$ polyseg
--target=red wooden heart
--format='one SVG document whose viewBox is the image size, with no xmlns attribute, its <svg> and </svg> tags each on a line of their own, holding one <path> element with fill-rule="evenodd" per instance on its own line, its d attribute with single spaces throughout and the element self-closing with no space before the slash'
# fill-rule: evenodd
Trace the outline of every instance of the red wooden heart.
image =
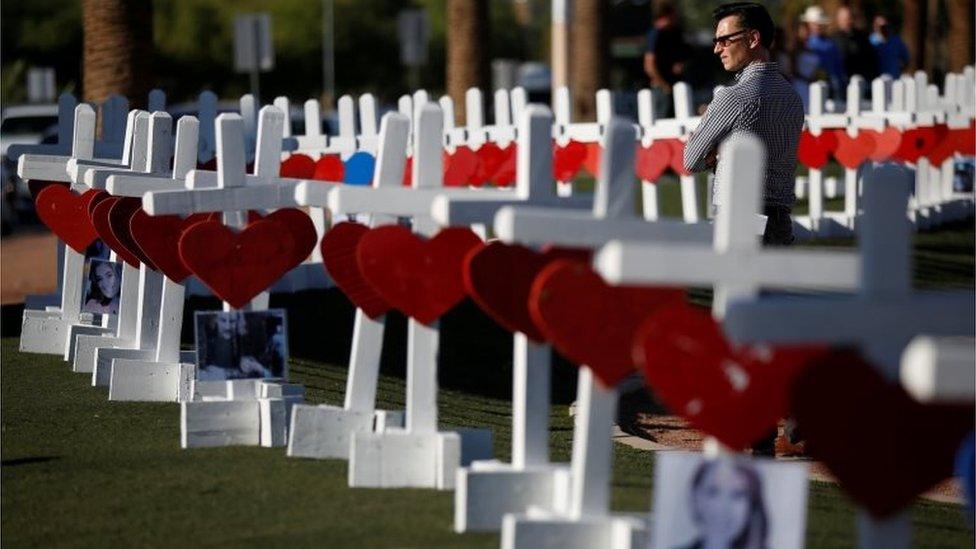
<svg viewBox="0 0 976 549">
<path fill-rule="evenodd" d="M 501 150 L 502 156 L 502 160 L 497 168 L 491 175 L 491 180 L 495 186 L 504 187 L 514 185 L 516 177 L 517 147 L 515 143 L 511 143 Z"/>
<path fill-rule="evenodd" d="M 463 299 L 465 294 L 462 278 L 462 265 L 465 256 L 471 249 L 482 245 L 480 238 L 467 228 L 446 228 L 427 241 L 411 233 L 409 229 L 395 224 L 372 229 L 361 237 L 357 250 L 357 258 L 363 275 L 377 293 L 398 310 L 424 324 L 432 323 Z"/>
<path fill-rule="evenodd" d="M 659 139 L 652 142 L 649 147 L 638 147 L 636 155 L 635 170 L 638 177 L 645 181 L 656 182 L 664 172 L 671 165 L 672 149 L 666 140 Z"/>
<path fill-rule="evenodd" d="M 956 143 L 947 126 L 943 124 L 934 127 L 936 135 L 935 139 L 935 143 L 925 155 L 933 166 L 938 167 L 947 159 L 953 156 L 956 149 Z"/>
<path fill-rule="evenodd" d="M 48 185 L 39 192 L 35 204 L 35 209 L 39 219 L 67 245 L 79 253 L 85 253 L 86 248 L 99 236 L 89 214 L 89 207 L 92 203 L 103 199 L 107 195 L 104 191 L 91 189 L 81 195 L 77 195 L 66 186 L 58 185 Z"/>
<path fill-rule="evenodd" d="M 921 157 L 926 156 L 929 151 L 936 145 L 937 137 L 937 131 L 932 127 L 920 127 L 907 130 L 903 133 L 900 145 L 893 155 L 897 159 L 907 162 L 914 163 Z"/>
<path fill-rule="evenodd" d="M 504 161 L 504 154 L 501 148 L 493 142 L 483 143 L 475 153 L 478 159 L 478 166 L 472 177 L 471 184 L 477 186 L 481 186 L 492 181 L 495 174 Z"/>
<path fill-rule="evenodd" d="M 684 290 L 667 288 L 608 286 L 586 263 L 569 260 L 558 260 L 543 268 L 532 284 L 528 300 L 531 317 L 547 340 L 569 360 L 589 366 L 600 381 L 607 387 L 612 387 L 635 370 L 631 349 L 635 330 L 640 323 L 660 307 L 683 300 Z"/>
<path fill-rule="evenodd" d="M 66 182 L 62 182 L 39 180 L 28 180 L 27 183 L 32 200 L 36 203 L 39 192 L 48 186 L 53 185 L 59 185 L 68 188 L 69 184 Z"/>
<path fill-rule="evenodd" d="M 129 226 L 132 237 L 144 256 L 161 272 L 172 281 L 181 282 L 191 274 L 180 258 L 178 245 L 182 232 L 193 224 L 210 219 L 219 221 L 219 214 L 203 213 L 194 214 L 184 219 L 176 215 L 150 216 L 143 210 L 139 208 L 132 216 Z"/>
<path fill-rule="evenodd" d="M 412 157 L 407 157 L 406 159 L 402 182 L 402 185 L 406 187 L 410 187 L 412 183 Z"/>
<path fill-rule="evenodd" d="M 956 152 L 968 156 L 972 156 L 976 155 L 976 121 L 971 123 L 969 128 L 950 130 L 956 145 Z"/>
<path fill-rule="evenodd" d="M 815 347 L 771 348 L 763 346 L 749 346 L 733 349 L 724 336 L 721 327 L 706 310 L 679 303 L 660 310 L 640 326 L 633 341 L 634 358 L 654 392 L 672 411 L 683 416 L 695 427 L 715 437 L 724 444 L 734 449 L 744 448 L 767 434 L 788 411 L 789 405 L 788 397 L 790 384 L 802 367 L 823 350 Z"/>
<path fill-rule="evenodd" d="M 845 129 L 835 129 L 834 133 L 837 144 L 833 154 L 835 159 L 844 167 L 854 169 L 858 167 L 871 156 L 875 148 L 874 137 L 869 133 L 861 131 L 854 137 L 849 136 Z"/>
<path fill-rule="evenodd" d="M 571 139 L 565 146 L 554 145 L 553 176 L 558 181 L 567 182 L 572 180 L 580 170 L 586 157 L 586 145 L 580 142 Z"/>
<path fill-rule="evenodd" d="M 829 154 L 836 148 L 836 139 L 833 132 L 826 131 L 815 137 L 810 131 L 806 130 L 801 133 L 797 153 L 797 157 L 800 162 L 809 168 L 814 169 L 819 169 L 829 161 Z"/>
<path fill-rule="evenodd" d="M 129 256 L 134 257 L 141 263 L 154 270 L 158 270 L 151 260 L 144 254 L 132 236 L 130 230 L 131 219 L 136 212 L 141 210 L 141 199 L 132 197 L 123 197 L 112 205 L 108 214 L 110 229 L 115 239 L 125 250 Z"/>
<path fill-rule="evenodd" d="M 670 139 L 666 141 L 671 150 L 670 166 L 673 171 L 680 176 L 686 176 L 691 174 L 684 166 L 684 161 L 683 159 L 685 147 L 685 143 L 678 139 Z"/>
<path fill-rule="evenodd" d="M 117 254 L 118 258 L 133 267 L 138 268 L 140 264 L 138 258 L 127 249 L 116 237 L 112 229 L 110 214 L 112 207 L 123 198 L 112 196 L 101 201 L 93 208 L 91 218 L 98 235 L 107 246 Z"/>
<path fill-rule="evenodd" d="M 874 161 L 883 161 L 889 159 L 898 149 L 901 143 L 902 135 L 895 127 L 887 127 L 884 131 L 864 130 L 860 132 L 873 136 L 875 142 L 875 146 L 869 158 Z"/>
<path fill-rule="evenodd" d="M 314 224 L 309 216 L 301 210 L 294 208 L 281 208 L 262 218 L 280 224 L 282 229 L 290 233 L 294 241 L 294 254 L 291 259 L 292 267 L 296 266 L 304 261 L 310 255 L 318 241 L 318 236 Z"/>
<path fill-rule="evenodd" d="M 272 220 L 261 220 L 250 224 L 243 230 L 236 233 L 214 219 L 194 224 L 184 231 L 179 241 L 179 253 L 185 266 L 219 297 L 235 308 L 241 308 L 280 278 L 293 267 L 295 242 L 290 232 L 282 230 L 281 224 Z"/>
<path fill-rule="evenodd" d="M 339 155 L 331 154 L 327 154 L 321 156 L 315 163 L 315 168 L 311 179 L 326 181 L 336 183 L 341 183 L 344 179 L 344 165 Z"/>
<path fill-rule="evenodd" d="M 313 178 L 316 168 L 316 163 L 309 156 L 302 154 L 293 154 L 280 164 L 280 176 L 288 178 L 307 179 Z"/>
<path fill-rule="evenodd" d="M 586 143 L 586 155 L 583 164 L 588 173 L 594 177 L 598 177 L 598 173 L 602 151 L 599 143 Z"/>
<path fill-rule="evenodd" d="M 471 149 L 466 146 L 459 146 L 453 154 L 444 153 L 444 172 L 443 185 L 451 187 L 460 187 L 469 185 L 478 169 L 479 162 L 479 157 Z"/>
<path fill-rule="evenodd" d="M 954 456 L 962 439 L 973 430 L 973 407 L 969 406 L 922 405 L 912 399 L 899 385 L 886 382 L 871 365 L 851 351 L 836 351 L 813 362 L 796 378 L 792 392 L 792 414 L 806 439 L 806 449 L 812 457 L 826 464 L 848 494 L 877 517 L 885 517 L 910 504 L 917 496 L 952 474 Z"/>
<path fill-rule="evenodd" d="M 591 251 L 555 248 L 539 253 L 522 246 L 505 244 L 495 241 L 469 252 L 465 258 L 463 272 L 465 289 L 482 310 L 509 331 L 522 333 L 537 342 L 544 342 L 544 336 L 530 317 L 528 306 L 529 291 L 536 276 L 546 265 L 558 259 L 575 259 L 581 261 L 589 261 Z"/>
<path fill-rule="evenodd" d="M 335 283 L 351 301 L 368 316 L 375 319 L 387 313 L 391 307 L 372 287 L 364 278 L 356 257 L 356 249 L 361 237 L 369 231 L 368 227 L 359 223 L 343 222 L 334 226 L 324 235 L 320 247 L 325 268 Z"/>
</svg>

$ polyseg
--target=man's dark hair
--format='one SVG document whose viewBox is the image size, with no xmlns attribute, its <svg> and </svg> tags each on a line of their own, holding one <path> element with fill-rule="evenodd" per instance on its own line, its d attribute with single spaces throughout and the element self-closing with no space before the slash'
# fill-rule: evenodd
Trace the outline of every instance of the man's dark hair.
<svg viewBox="0 0 976 549">
<path fill-rule="evenodd" d="M 761 45 L 768 49 L 773 43 L 775 26 L 767 10 L 763 5 L 753 2 L 733 2 L 718 6 L 713 12 L 713 20 L 716 25 L 723 19 L 730 16 L 737 16 L 740 24 L 744 29 L 755 30 L 759 32 Z"/>
<path fill-rule="evenodd" d="M 668 2 L 661 2 L 657 7 L 655 11 L 655 19 L 659 19 L 665 17 L 677 17 L 677 9 L 672 3 Z"/>
</svg>

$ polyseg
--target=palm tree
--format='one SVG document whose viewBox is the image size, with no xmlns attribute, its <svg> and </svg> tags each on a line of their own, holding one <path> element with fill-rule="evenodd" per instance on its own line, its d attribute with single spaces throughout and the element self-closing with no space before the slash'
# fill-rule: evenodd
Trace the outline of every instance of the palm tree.
<svg viewBox="0 0 976 549">
<path fill-rule="evenodd" d="M 947 40 L 948 69 L 952 71 L 960 71 L 968 64 L 974 63 L 974 19 L 976 8 L 971 0 L 947 0 L 949 30 Z"/>
<path fill-rule="evenodd" d="M 595 119 L 595 92 L 607 85 L 609 72 L 608 53 L 608 37 L 606 25 L 609 2 L 605 0 L 574 0 L 571 35 L 571 82 L 573 102 L 574 118 L 581 120 Z"/>
<path fill-rule="evenodd" d="M 926 57 L 926 30 L 928 26 L 928 17 L 927 0 L 905 0 L 903 6 L 902 38 L 908 48 L 910 56 L 909 64 L 906 68 L 907 71 L 924 70 Z"/>
<path fill-rule="evenodd" d="M 119 94 L 128 97 L 131 106 L 144 106 L 152 83 L 153 29 L 151 0 L 82 0 L 83 28 L 83 84 L 84 100 L 99 103 L 112 94 Z"/>
<path fill-rule="evenodd" d="M 489 43 L 489 33 L 488 0 L 447 0 L 446 27 L 447 59 L 446 70 L 447 92 L 456 105 L 455 111 L 457 124 L 464 124 L 466 120 L 464 105 L 465 91 L 472 86 L 486 91 L 489 85 L 488 69 Z"/>
</svg>

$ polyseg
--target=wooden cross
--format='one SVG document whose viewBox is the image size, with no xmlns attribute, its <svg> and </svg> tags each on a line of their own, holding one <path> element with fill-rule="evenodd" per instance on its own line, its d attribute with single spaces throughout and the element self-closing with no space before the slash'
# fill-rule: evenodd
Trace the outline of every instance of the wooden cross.
<svg viewBox="0 0 976 549">
<path fill-rule="evenodd" d="M 852 296 L 813 297 L 808 299 L 772 297 L 730 303 L 724 329 L 729 337 L 737 342 L 759 341 L 782 344 L 810 342 L 858 345 L 869 360 L 873 361 L 889 379 L 895 378 L 902 352 L 910 340 L 918 334 L 972 336 L 976 328 L 973 316 L 976 298 L 972 292 L 914 292 L 911 288 L 911 228 L 905 217 L 911 174 L 904 168 L 889 164 L 871 168 L 864 178 L 865 219 L 861 227 L 861 246 L 863 261 L 858 292 Z M 907 511 L 887 520 L 875 520 L 864 510 L 858 515 L 859 547 L 910 547 L 911 522 Z"/>
<path fill-rule="evenodd" d="M 904 388 L 918 401 L 935 403 L 972 404 L 976 396 L 976 370 L 974 366 L 976 362 L 976 339 L 966 336 L 944 337 L 916 336 L 906 348 L 901 357 L 900 370 L 900 381 Z"/>
</svg>

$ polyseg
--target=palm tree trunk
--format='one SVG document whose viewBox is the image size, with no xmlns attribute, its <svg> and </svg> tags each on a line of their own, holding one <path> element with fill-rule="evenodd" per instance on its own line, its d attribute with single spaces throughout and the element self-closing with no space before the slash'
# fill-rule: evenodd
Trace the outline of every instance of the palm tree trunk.
<svg viewBox="0 0 976 549">
<path fill-rule="evenodd" d="M 468 88 L 475 87 L 486 91 L 490 84 L 488 76 L 489 34 L 488 0 L 448 0 L 447 6 L 446 23 L 447 60 L 446 69 L 447 90 L 455 105 L 456 123 L 462 125 L 466 122 L 464 104 L 465 94 Z"/>
<path fill-rule="evenodd" d="M 974 17 L 976 17 L 976 7 L 971 0 L 947 0 L 949 28 L 947 44 L 948 70 L 957 72 L 962 70 L 967 65 L 973 63 L 975 57 L 974 52 Z"/>
<path fill-rule="evenodd" d="M 82 0 L 84 41 L 83 64 L 83 89 L 85 101 L 99 103 L 112 94 L 119 94 L 127 97 L 131 107 L 144 106 L 152 83 L 153 29 L 151 0 Z"/>
<path fill-rule="evenodd" d="M 607 85 L 609 79 L 608 46 L 608 35 L 606 27 L 607 11 L 609 4 L 606 0 L 575 0 L 573 9 L 571 47 L 571 75 L 574 119 L 579 120 L 591 120 L 595 118 L 596 110 L 595 92 Z"/>
<path fill-rule="evenodd" d="M 902 31 L 902 37 L 909 51 L 910 57 L 906 70 L 912 72 L 919 70 L 924 70 L 926 57 L 926 32 L 928 25 L 928 17 L 927 0 L 905 0 L 904 5 Z"/>
</svg>

